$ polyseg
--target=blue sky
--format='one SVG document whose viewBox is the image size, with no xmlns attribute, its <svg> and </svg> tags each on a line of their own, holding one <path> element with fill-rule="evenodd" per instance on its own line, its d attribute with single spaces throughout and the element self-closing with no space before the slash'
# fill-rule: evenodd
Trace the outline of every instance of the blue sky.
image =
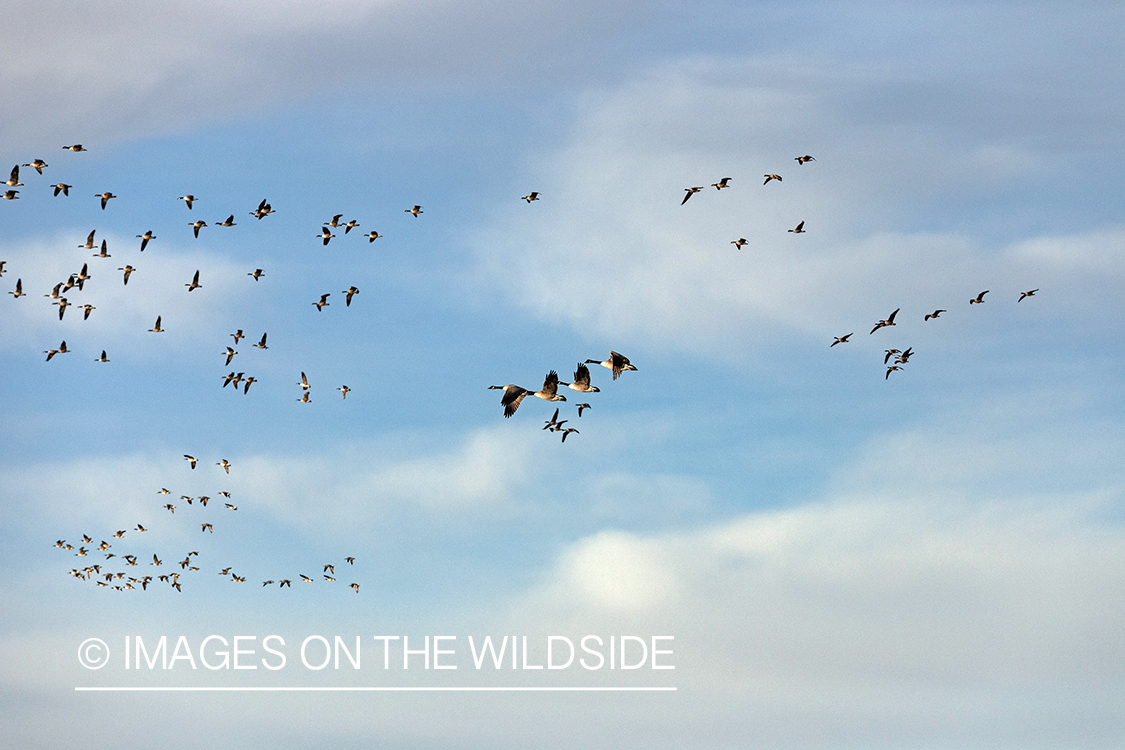
<svg viewBox="0 0 1125 750">
<path fill-rule="evenodd" d="M 1096 748 L 1120 745 L 1125 684 L 1122 381 L 1123 277 L 1120 8 L 1105 2 L 1066 9 L 1038 3 L 573 3 L 561 5 L 366 2 L 84 6 L 15 2 L 0 9 L 0 37 L 16 54 L 1 76 L 0 166 L 46 160 L 43 176 L 21 167 L 19 199 L 0 204 L 0 288 L 28 295 L 0 300 L 0 355 L 7 384 L 0 463 L 4 610 L 0 616 L 0 678 L 7 732 L 19 746 L 197 746 L 201 740 L 252 747 L 568 747 Z M 466 637 L 674 635 L 675 671 L 475 671 Z M 291 665 L 280 671 L 121 670 L 124 637 L 284 636 Z M 142 558 L 141 576 L 199 550 L 182 590 L 111 591 L 67 574 L 85 559 L 52 544 L 86 535 Z M 677 686 L 676 693 L 75 693 L 75 686 L 372 686 Z M 494 384 L 537 388 L 550 369 L 569 382 L 577 362 L 604 357 L 622 351 L 639 369 L 618 379 L 592 365 L 596 392 L 551 405 L 530 397 L 505 421 Z M 458 635 L 458 671 L 381 671 L 378 635 Z M 294 648 L 310 634 L 364 637 L 364 669 L 312 671 L 295 666 Z M 43 296 L 86 263 L 93 278 L 77 293 L 63 320 Z M 118 662 L 86 671 L 74 655 L 88 637 L 104 638 Z M 323 246 L 317 233 L 338 212 L 361 226 Z M 540 429 L 556 407 L 580 432 L 565 441 Z M 912 347 L 910 362 L 886 378 L 885 349 Z M 221 386 L 231 370 L 257 378 L 247 394 Z M 77 248 L 94 228 L 112 257 Z M 277 211 L 260 222 L 248 214 L 265 197 Z M 312 404 L 301 404 L 300 373 L 308 374 Z M 283 590 L 263 580 L 316 578 Z M 895 327 L 867 333 L 898 307 Z M 142 255 L 135 234 L 156 234 Z M 206 509 L 178 497 L 214 497 Z M 65 339 L 71 353 L 44 360 Z M 681 207 L 685 187 L 706 186 Z M 94 194 L 116 193 L 103 212 Z"/>
</svg>

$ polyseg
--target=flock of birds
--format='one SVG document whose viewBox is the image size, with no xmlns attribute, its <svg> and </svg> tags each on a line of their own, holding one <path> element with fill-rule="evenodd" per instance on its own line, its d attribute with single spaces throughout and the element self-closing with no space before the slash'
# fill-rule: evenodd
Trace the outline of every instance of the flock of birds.
<svg viewBox="0 0 1125 750">
<path fill-rule="evenodd" d="M 88 558 L 98 555 L 104 556 L 104 561 L 70 569 L 70 575 L 78 579 L 94 583 L 99 587 L 117 591 L 146 590 L 152 582 L 165 583 L 179 592 L 192 574 L 201 572 L 198 550 L 187 551 L 183 560 L 168 562 L 169 573 L 142 574 L 114 568 L 138 567 L 142 560 L 148 560 L 149 551 L 137 554 L 119 549 L 111 553 L 116 544 L 103 539 L 97 545 L 89 534 L 82 534 L 77 547 L 63 539 L 58 539 L 53 546 L 64 551 L 73 552 L 73 556 Z M 175 517 L 178 506 L 184 518 L 185 505 L 206 508 L 211 498 L 206 495 L 192 496 L 180 495 L 181 506 L 168 501 L 161 507 Z M 218 570 L 218 574 L 235 583 L 247 582 L 247 576 L 236 573 L 232 564 Z M 324 563 L 320 575 L 324 582 L 337 582 L 335 563 Z M 277 584 L 279 588 L 291 587 L 293 578 L 276 577 L 262 581 L 262 587 Z M 231 494 L 227 491 L 217 491 L 218 495 L 225 498 L 224 510 L 237 511 L 238 507 L 231 502 Z M 201 533 L 214 534 L 214 520 L 199 521 Z M 162 567 L 165 563 L 158 552 L 152 552 L 150 567 Z M 194 471 L 199 462 L 196 457 L 184 453 L 184 459 Z M 230 475 L 231 463 L 224 458 L 214 464 L 223 468 L 226 475 Z M 128 529 L 119 529 L 108 536 L 116 540 L 124 539 Z M 302 582 L 312 583 L 316 578 L 299 572 L 296 577 Z M 139 534 L 151 529 L 137 522 L 133 530 Z M 355 556 L 343 557 L 343 563 L 354 566 Z M 352 581 L 348 586 L 358 595 L 360 584 Z M 169 489 L 161 488 L 158 495 L 173 495 Z M 180 570 L 173 569 L 178 565 Z"/>
</svg>

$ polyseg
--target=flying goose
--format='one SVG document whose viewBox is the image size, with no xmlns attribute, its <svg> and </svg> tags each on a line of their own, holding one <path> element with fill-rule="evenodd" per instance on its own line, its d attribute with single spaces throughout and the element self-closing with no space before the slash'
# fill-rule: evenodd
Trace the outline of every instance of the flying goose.
<svg viewBox="0 0 1125 750">
<path fill-rule="evenodd" d="M 93 255 L 92 257 L 108 258 L 112 256 L 108 253 L 107 246 L 107 241 L 103 238 L 101 245 L 100 252 Z"/>
<path fill-rule="evenodd" d="M 192 205 L 194 201 L 198 200 L 194 195 L 189 194 L 176 198 L 179 200 L 184 200 L 190 210 L 192 209 Z"/>
<path fill-rule="evenodd" d="M 591 385 L 591 377 L 590 372 L 585 363 L 578 363 L 574 375 L 574 379 L 572 383 L 560 383 L 573 390 L 581 392 L 600 392 L 600 389 Z"/>
<path fill-rule="evenodd" d="M 234 340 L 235 345 L 237 345 L 239 341 L 244 335 L 242 329 L 237 329 L 235 333 L 229 334 Z"/>
<path fill-rule="evenodd" d="M 806 230 L 803 229 L 805 222 L 801 221 L 796 227 L 797 228 L 787 230 L 788 232 L 793 233 L 805 233 Z"/>
<path fill-rule="evenodd" d="M 539 200 L 539 192 L 533 191 L 528 195 L 521 198 L 528 203 Z"/>
<path fill-rule="evenodd" d="M 794 159 L 798 161 L 799 165 L 803 165 L 806 162 L 811 161 L 815 161 L 814 157 L 807 155 L 799 156 Z"/>
<path fill-rule="evenodd" d="M 369 239 L 369 243 L 374 242 L 374 240 L 379 238 L 383 236 L 378 233 L 378 232 L 374 230 L 364 236 Z"/>
<path fill-rule="evenodd" d="M 561 442 L 565 442 L 567 436 L 572 433 L 579 434 L 578 430 L 574 428 L 567 428 L 561 432 L 563 432 Z"/>
<path fill-rule="evenodd" d="M 104 211 L 109 200 L 118 197 L 108 191 L 101 194 L 96 194 L 95 197 L 101 197 L 101 207 Z"/>
<path fill-rule="evenodd" d="M 229 365 L 233 359 L 233 358 L 238 352 L 231 347 L 227 346 L 225 351 L 226 359 L 225 365 Z"/>
<path fill-rule="evenodd" d="M 320 234 L 316 236 L 320 237 L 323 241 L 323 245 L 326 246 L 328 245 L 331 239 L 335 237 L 335 235 L 331 233 L 329 228 L 326 224 Z"/>
<path fill-rule="evenodd" d="M 345 235 L 351 231 L 354 228 L 358 227 L 359 225 L 358 221 L 353 219 L 348 221 L 345 225 Z"/>
<path fill-rule="evenodd" d="M 343 292 L 346 296 L 346 306 L 350 306 L 351 299 L 354 295 L 359 293 L 359 290 L 353 285 Z"/>
<path fill-rule="evenodd" d="M 193 227 L 194 237 L 198 238 L 199 234 L 199 230 L 204 227 L 208 226 L 206 222 L 202 220 L 198 220 L 188 225 Z"/>
<path fill-rule="evenodd" d="M 318 302 L 310 303 L 317 307 L 318 312 L 320 312 L 324 306 L 331 306 L 327 301 L 328 296 L 330 296 L 330 292 L 325 294 L 322 294 L 320 299 Z"/>
<path fill-rule="evenodd" d="M 937 309 L 932 313 L 926 314 L 924 317 L 924 321 L 927 321 L 931 319 L 935 319 L 939 317 L 941 313 L 948 311 L 942 309 Z"/>
<path fill-rule="evenodd" d="M 1039 289 L 1038 288 L 1024 292 L 1022 292 L 1017 302 L 1021 302 L 1024 298 L 1034 296 Z"/>
<path fill-rule="evenodd" d="M 897 371 L 901 371 L 903 368 L 897 365 L 888 367 L 887 371 L 885 375 L 885 380 L 889 379 L 891 372 Z"/>
<path fill-rule="evenodd" d="M 4 193 L 1 197 L 7 200 L 12 200 L 19 199 L 18 193 L 21 191 L 11 189 L 4 192 Z"/>
<path fill-rule="evenodd" d="M 514 384 L 508 384 L 503 386 L 495 385 L 487 387 L 490 389 L 499 389 L 504 391 L 502 398 L 501 403 L 505 408 L 504 418 L 509 418 L 514 414 L 522 400 L 530 391 Z"/>
<path fill-rule="evenodd" d="M 106 354 L 106 350 L 102 350 L 101 357 L 95 360 L 97 362 L 107 363 L 109 361 Z"/>
<path fill-rule="evenodd" d="M 324 223 L 324 226 L 335 228 L 340 226 L 339 219 L 342 218 L 343 214 L 337 214 L 332 217 L 330 222 Z"/>
<path fill-rule="evenodd" d="M 190 292 L 197 288 L 202 288 L 199 282 L 199 270 L 196 270 L 194 274 L 191 282 L 185 285 L 188 289 L 189 293 Z"/>
<path fill-rule="evenodd" d="M 781 176 L 776 174 L 767 174 L 763 176 L 766 178 L 762 185 L 768 184 L 772 180 L 776 180 L 780 182 L 783 181 Z"/>
<path fill-rule="evenodd" d="M 73 186 L 66 184 L 62 183 L 58 183 L 53 186 L 54 188 L 54 196 L 57 197 L 61 191 L 66 197 L 69 195 L 69 188 Z"/>
<path fill-rule="evenodd" d="M 96 229 L 90 232 L 86 240 L 85 244 L 78 246 L 80 250 L 81 249 L 95 249 L 94 238 Z"/>
<path fill-rule="evenodd" d="M 196 468 L 198 459 L 188 454 L 183 454 L 184 459 L 188 461 L 190 465 L 190 468 L 194 470 Z"/>
<path fill-rule="evenodd" d="M 308 390 L 310 387 L 305 373 L 302 370 L 301 375 L 301 380 L 297 384 L 304 390 Z"/>
<path fill-rule="evenodd" d="M 259 220 L 270 214 L 275 212 L 267 201 L 267 199 L 263 199 L 255 211 L 251 212 L 250 215 L 254 216 Z"/>
<path fill-rule="evenodd" d="M 728 177 L 725 177 L 720 179 L 717 183 L 713 183 L 712 186 L 719 190 L 730 187 L 729 183 L 732 178 Z"/>
<path fill-rule="evenodd" d="M 359 584 L 354 582 L 349 584 L 349 587 L 353 589 L 357 595 L 359 592 Z"/>
<path fill-rule="evenodd" d="M 123 280 L 123 284 L 127 285 L 129 278 L 131 274 L 135 269 L 131 265 L 127 265 L 124 267 L 116 269 L 124 272 Z"/>
<path fill-rule="evenodd" d="M 213 534 L 213 527 L 211 523 L 201 523 L 201 533 L 205 531 Z"/>
<path fill-rule="evenodd" d="M 545 426 L 541 429 L 545 430 L 552 429 L 559 425 L 569 420 L 564 420 L 559 423 L 558 418 L 560 409 L 556 408 L 555 412 L 550 419 L 545 421 Z"/>
<path fill-rule="evenodd" d="M 577 404 L 578 412 L 578 416 L 581 417 L 584 409 L 593 408 L 587 403 L 581 403 Z"/>
<path fill-rule="evenodd" d="M 337 390 L 341 391 L 343 399 L 346 399 L 347 393 L 351 390 L 346 384 L 336 389 Z"/>
<path fill-rule="evenodd" d="M 694 187 L 685 188 L 686 193 L 680 205 L 684 205 L 690 198 L 694 194 L 701 191 L 704 188 L 701 186 L 692 186 Z"/>
<path fill-rule="evenodd" d="M 14 166 L 9 179 L 1 183 L 0 184 L 16 187 L 24 185 L 18 180 L 19 176 L 19 165 Z"/>
<path fill-rule="evenodd" d="M 871 331 L 872 335 L 877 330 L 883 327 L 891 326 L 895 325 L 894 319 L 900 308 L 898 308 L 889 315 L 887 319 L 880 320 Z"/>
<path fill-rule="evenodd" d="M 546 377 L 541 390 L 529 394 L 548 401 L 566 401 L 566 397 L 557 393 L 559 382 L 557 371 L 551 370 Z"/>
<path fill-rule="evenodd" d="M 266 342 L 267 334 L 263 332 L 263 335 L 259 343 L 254 345 L 255 347 L 263 350 L 267 349 Z"/>
<path fill-rule="evenodd" d="M 23 296 L 27 296 L 22 290 L 22 279 L 17 277 L 17 281 L 15 291 L 7 292 L 15 297 L 13 298 L 18 298 Z"/>
<path fill-rule="evenodd" d="M 249 388 L 253 382 L 258 382 L 253 376 L 247 376 L 244 380 L 244 387 L 243 391 L 244 395 L 248 393 Z"/>
<path fill-rule="evenodd" d="M 885 355 L 884 362 L 885 366 L 889 360 L 891 356 L 901 354 L 901 350 L 895 348 L 885 350 Z"/>
<path fill-rule="evenodd" d="M 41 159 L 36 158 L 32 162 L 27 164 L 23 164 L 22 166 L 34 168 L 41 176 L 43 168 L 50 166 Z"/>
<path fill-rule="evenodd" d="M 834 337 L 834 341 L 830 346 L 830 348 L 838 344 L 845 343 L 849 343 L 849 339 L 854 333 L 850 333 L 841 337 Z"/>
<path fill-rule="evenodd" d="M 416 219 L 419 214 L 423 213 L 421 205 L 415 205 L 410 209 L 406 209 L 405 212 L 413 214 Z"/>
<path fill-rule="evenodd" d="M 229 470 L 231 465 L 228 460 L 225 458 L 215 464 L 221 466 L 229 476 Z"/>
<path fill-rule="evenodd" d="M 45 361 L 50 361 L 51 358 L 56 354 L 68 353 L 69 350 L 66 348 L 66 344 L 65 340 L 61 342 L 59 349 L 46 350 L 42 352 L 48 355 Z"/>
<path fill-rule="evenodd" d="M 62 321 L 66 308 L 69 304 L 66 297 L 61 297 L 57 302 L 51 303 L 59 306 L 59 320 Z"/>
<path fill-rule="evenodd" d="M 748 241 L 744 238 L 740 238 L 735 241 L 731 241 L 730 245 L 731 244 L 735 244 L 737 250 L 744 246 L 748 244 Z"/>
<path fill-rule="evenodd" d="M 260 277 L 264 276 L 264 272 L 261 268 L 257 268 L 252 272 L 246 274 L 253 277 L 256 282 Z"/>
<path fill-rule="evenodd" d="M 983 298 L 985 294 L 987 294 L 989 290 L 986 290 L 979 293 L 976 298 L 970 300 L 968 304 L 983 304 L 984 300 Z"/>
<path fill-rule="evenodd" d="M 88 151 L 80 144 L 76 144 L 68 146 L 61 147 L 65 150 L 69 150 L 73 152 L 79 152 Z"/>
<path fill-rule="evenodd" d="M 587 364 L 599 364 L 607 368 L 612 370 L 614 381 L 625 371 L 637 371 L 637 368 L 631 364 L 628 358 L 618 353 L 611 350 L 608 360 L 600 361 L 588 359 L 584 362 Z"/>
<path fill-rule="evenodd" d="M 79 308 L 84 310 L 83 320 L 88 320 L 91 311 L 97 308 L 92 305 L 88 304 L 78 306 Z"/>
<path fill-rule="evenodd" d="M 222 226 L 227 227 L 236 226 L 236 223 L 233 221 L 234 217 L 232 213 L 226 220 L 217 223 L 216 226 Z"/>
</svg>

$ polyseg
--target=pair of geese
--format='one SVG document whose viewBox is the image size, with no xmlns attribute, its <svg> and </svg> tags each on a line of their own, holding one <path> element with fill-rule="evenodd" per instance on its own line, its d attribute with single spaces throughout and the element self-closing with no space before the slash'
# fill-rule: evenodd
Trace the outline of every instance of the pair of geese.
<svg viewBox="0 0 1125 750">
<path fill-rule="evenodd" d="M 529 395 L 549 401 L 566 401 L 566 397 L 558 393 L 559 386 L 563 385 L 580 392 L 587 393 L 600 392 L 600 388 L 591 385 L 591 376 L 587 364 L 599 364 L 611 370 L 615 381 L 624 371 L 637 371 L 636 367 L 632 365 L 627 357 L 611 350 L 609 359 L 601 361 L 590 359 L 578 364 L 571 383 L 560 383 L 557 372 L 553 370 L 548 373 L 541 389 L 535 392 L 514 384 L 489 386 L 489 389 L 497 389 L 505 391 L 500 404 L 504 407 L 504 418 L 509 418 L 514 414 L 525 397 Z"/>
</svg>

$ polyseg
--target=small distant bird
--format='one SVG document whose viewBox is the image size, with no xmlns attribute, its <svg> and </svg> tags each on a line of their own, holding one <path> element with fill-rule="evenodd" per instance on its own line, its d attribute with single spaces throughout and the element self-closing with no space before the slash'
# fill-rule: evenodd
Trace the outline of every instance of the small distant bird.
<svg viewBox="0 0 1125 750">
<path fill-rule="evenodd" d="M 116 269 L 124 272 L 123 280 L 123 284 L 127 285 L 129 278 L 131 274 L 135 269 L 131 265 L 127 265 L 124 267 Z"/>
<path fill-rule="evenodd" d="M 69 304 L 66 297 L 62 297 L 56 302 L 51 304 L 59 305 L 59 320 L 62 321 L 66 308 Z"/>
<path fill-rule="evenodd" d="M 896 363 L 901 364 L 906 364 L 913 353 L 911 346 L 905 351 L 900 353 L 896 358 Z"/>
<path fill-rule="evenodd" d="M 895 349 L 886 349 L 885 352 L 884 364 L 886 365 L 889 360 L 891 356 L 901 354 L 901 350 Z"/>
<path fill-rule="evenodd" d="M 106 350 L 102 350 L 101 357 L 95 360 L 97 362 L 101 362 L 105 363 L 109 361 L 106 354 Z"/>
<path fill-rule="evenodd" d="M 303 574 L 299 574 L 299 576 L 302 580 L 304 582 L 312 582 L 313 579 Z"/>
<path fill-rule="evenodd" d="M 1024 298 L 1034 296 L 1039 289 L 1038 288 L 1024 292 L 1022 292 L 1017 302 L 1021 302 Z"/>
<path fill-rule="evenodd" d="M 354 295 L 359 293 L 359 290 L 354 285 L 343 291 L 346 296 L 346 306 L 350 307 L 350 303 Z"/>
<path fill-rule="evenodd" d="M 533 191 L 528 195 L 521 198 L 528 203 L 539 200 L 539 194 L 537 191 Z"/>
<path fill-rule="evenodd" d="M 84 309 L 83 320 L 87 320 L 89 317 L 91 312 L 97 308 L 89 304 L 79 305 L 79 309 Z"/>
<path fill-rule="evenodd" d="M 206 531 L 213 534 L 213 527 L 211 523 L 201 523 L 201 532 Z"/>
<path fill-rule="evenodd" d="M 423 213 L 421 205 L 415 205 L 410 209 L 406 209 L 405 212 L 413 214 L 416 219 L 419 214 Z"/>
<path fill-rule="evenodd" d="M 324 564 L 322 572 L 330 572 L 335 574 L 334 565 L 332 564 Z"/>
<path fill-rule="evenodd" d="M 199 283 L 199 270 L 196 270 L 190 283 L 185 285 L 188 289 L 189 293 L 190 292 L 197 288 L 202 288 Z"/>
<path fill-rule="evenodd" d="M 613 372 L 613 379 L 615 380 L 625 371 L 637 371 L 636 367 L 632 365 L 627 357 L 611 350 L 608 360 L 600 361 L 589 359 L 585 361 L 586 365 L 592 363 L 601 365 L 609 369 Z"/>
<path fill-rule="evenodd" d="M 984 300 L 983 298 L 985 294 L 987 294 L 989 290 L 986 290 L 979 293 L 975 298 L 970 300 L 968 304 L 983 304 Z"/>
<path fill-rule="evenodd" d="M 793 233 L 803 233 L 806 231 L 803 229 L 805 222 L 801 221 L 796 227 L 797 228 L 787 230 L 788 232 Z"/>
<path fill-rule="evenodd" d="M 282 587 L 289 586 L 291 589 L 291 581 L 288 579 L 281 579 L 279 582 L 279 588 Z"/>
<path fill-rule="evenodd" d="M 335 582 L 336 579 L 324 573 L 323 577 L 329 582 Z"/>
<path fill-rule="evenodd" d="M 229 334 L 234 340 L 235 345 L 237 345 L 239 341 L 244 335 L 242 329 L 237 329 L 235 333 Z"/>
<path fill-rule="evenodd" d="M 267 199 L 263 199 L 260 203 L 257 209 L 250 214 L 260 220 L 266 216 L 275 212 L 267 201 Z"/>
<path fill-rule="evenodd" d="M 194 195 L 189 194 L 184 196 L 179 197 L 178 200 L 184 200 L 186 203 L 190 211 L 194 201 L 198 200 Z"/>
<path fill-rule="evenodd" d="M 65 340 L 61 342 L 59 349 L 46 350 L 42 353 L 46 353 L 48 355 L 45 361 L 50 361 L 51 358 L 56 354 L 68 353 L 69 350 L 66 348 L 66 344 Z"/>
<path fill-rule="evenodd" d="M 885 377 L 885 380 L 888 379 L 891 372 L 897 371 L 901 371 L 903 368 L 897 365 L 888 367 Z"/>
<path fill-rule="evenodd" d="M 297 384 L 304 390 L 308 390 L 310 387 L 305 372 L 301 371 L 301 380 Z"/>
<path fill-rule="evenodd" d="M 101 207 L 104 211 L 109 200 L 118 197 L 108 191 L 95 195 L 95 197 L 101 197 Z"/>
<path fill-rule="evenodd" d="M 111 257 L 107 249 L 107 241 L 103 238 L 101 245 L 100 252 L 94 255 L 93 257 L 107 258 Z"/>
<path fill-rule="evenodd" d="M 330 292 L 325 294 L 323 294 L 318 302 L 310 303 L 317 307 L 318 312 L 320 312 L 324 306 L 330 306 L 330 303 L 327 302 L 327 298 L 330 296 Z"/>
<path fill-rule="evenodd" d="M 324 247 L 328 245 L 331 239 L 336 236 L 330 232 L 328 225 L 325 225 L 318 237 L 322 238 Z"/>
<path fill-rule="evenodd" d="M 18 277 L 15 290 L 16 291 L 8 292 L 16 298 L 27 296 L 22 290 L 22 279 Z"/>
<path fill-rule="evenodd" d="M 259 343 L 254 345 L 255 347 L 263 350 L 267 349 L 266 342 L 267 334 L 263 333 L 262 337 Z"/>
<path fill-rule="evenodd" d="M 830 348 L 838 344 L 845 343 L 849 343 L 849 339 L 854 333 L 850 333 L 841 337 L 834 337 L 834 341 L 830 346 Z"/>
<path fill-rule="evenodd" d="M 225 508 L 233 511 L 237 511 L 237 506 L 234 505 L 229 503 L 224 503 Z"/>
<path fill-rule="evenodd" d="M 358 595 L 359 591 L 359 584 L 354 582 L 349 584 L 349 587 L 353 589 Z"/>
<path fill-rule="evenodd" d="M 155 239 L 155 235 L 152 234 L 152 230 L 148 230 L 142 235 L 138 235 L 135 237 L 143 239 L 142 240 L 140 251 L 143 252 L 147 246 L 148 242 L 153 239 Z"/>
<path fill-rule="evenodd" d="M 41 176 L 43 168 L 50 166 L 41 159 L 35 158 L 31 163 L 27 164 L 23 164 L 22 166 L 34 168 Z"/>
<path fill-rule="evenodd" d="M 734 244 L 737 250 L 744 246 L 748 244 L 748 241 L 744 238 L 740 238 L 735 241 L 733 241 L 729 244 Z"/>
<path fill-rule="evenodd" d="M 255 378 L 251 376 L 247 376 L 244 380 L 244 395 L 248 393 L 249 388 L 253 382 L 258 382 Z"/>
<path fill-rule="evenodd" d="M 191 469 L 195 469 L 197 465 L 197 459 L 194 457 L 184 453 L 184 459 L 188 461 Z"/>
<path fill-rule="evenodd" d="M 337 214 L 332 217 L 330 222 L 324 223 L 324 226 L 335 228 L 340 226 L 339 219 L 342 218 L 343 214 Z"/>
<path fill-rule="evenodd" d="M 16 187 L 24 185 L 18 180 L 19 176 L 19 165 L 14 166 L 9 179 L 1 183 L 0 184 Z"/>
<path fill-rule="evenodd" d="M 567 436 L 572 433 L 579 434 L 578 430 L 574 428 L 566 428 L 563 432 L 561 442 L 565 442 Z"/>
<path fill-rule="evenodd" d="M 795 158 L 801 166 L 806 162 L 811 161 L 815 161 L 814 157 L 807 155 L 796 157 Z"/>
<path fill-rule="evenodd" d="M 684 205 L 689 200 L 691 196 L 700 191 L 704 188 L 701 186 L 695 186 L 693 187 L 685 188 L 686 193 L 680 205 Z"/>
<path fill-rule="evenodd" d="M 877 323 L 871 331 L 872 335 L 877 330 L 883 327 L 891 326 L 895 325 L 894 319 L 900 308 L 898 308 L 886 319 L 878 321 Z"/>
<path fill-rule="evenodd" d="M 342 392 L 342 397 L 346 400 L 347 393 L 351 390 L 346 384 L 336 389 Z"/>
<path fill-rule="evenodd" d="M 766 178 L 762 185 L 768 184 L 767 183 L 772 180 L 776 180 L 780 182 L 783 181 L 781 176 L 776 174 L 767 174 L 763 176 Z"/>
<path fill-rule="evenodd" d="M 718 183 L 713 183 L 712 186 L 719 190 L 730 187 L 729 183 L 732 178 L 728 177 L 725 177 L 720 179 Z"/>
<path fill-rule="evenodd" d="M 587 403 L 581 403 L 577 404 L 578 412 L 578 416 L 581 417 L 584 409 L 593 408 Z"/>
<path fill-rule="evenodd" d="M 302 398 L 296 400 L 303 403 L 311 403 L 310 395 L 308 391 L 303 393 Z"/>
<path fill-rule="evenodd" d="M 359 225 L 358 221 L 353 219 L 348 221 L 345 225 L 345 235 L 351 231 L 354 228 L 358 227 Z"/>
<path fill-rule="evenodd" d="M 233 359 L 233 358 L 238 352 L 232 348 L 228 346 L 225 353 L 227 358 L 226 359 L 225 365 L 229 365 Z"/>
<path fill-rule="evenodd" d="M 924 317 L 924 321 L 929 321 L 927 320 L 938 318 L 942 312 L 947 312 L 943 309 L 937 309 L 932 313 L 926 314 Z"/>
<path fill-rule="evenodd" d="M 225 221 L 219 222 L 214 225 L 218 226 L 222 226 L 227 227 L 236 226 L 236 223 L 233 221 L 234 217 L 232 213 Z"/>
<path fill-rule="evenodd" d="M 153 560 L 152 565 L 157 566 L 162 565 L 162 561 L 158 558 L 156 554 L 153 555 Z"/>
<path fill-rule="evenodd" d="M 206 222 L 202 220 L 198 220 L 188 225 L 193 227 L 194 237 L 198 238 L 199 234 L 199 230 L 204 227 L 208 226 Z"/>
<path fill-rule="evenodd" d="M 88 151 L 80 144 L 76 144 L 68 146 L 61 147 L 66 150 L 69 150 L 73 152 L 79 152 Z"/>
<path fill-rule="evenodd" d="M 345 561 L 349 563 L 350 564 L 354 564 L 354 562 L 355 558 L 350 556 L 349 557 L 345 557 Z"/>
<path fill-rule="evenodd" d="M 231 465 L 225 458 L 215 464 L 220 465 L 229 476 L 229 470 Z"/>
<path fill-rule="evenodd" d="M 58 183 L 53 186 L 54 188 L 54 196 L 57 197 L 60 192 L 65 196 L 69 196 L 69 188 L 73 186 L 66 184 L 62 183 Z"/>
<path fill-rule="evenodd" d="M 246 275 L 252 276 L 256 282 L 260 277 L 264 276 L 264 272 L 261 268 L 257 268 L 252 272 L 250 272 Z"/>
<path fill-rule="evenodd" d="M 96 233 L 96 230 L 92 230 L 89 234 L 84 245 L 77 246 L 81 249 L 95 249 L 94 241 L 94 237 Z"/>
<path fill-rule="evenodd" d="M 379 232 L 373 230 L 365 236 L 369 239 L 369 243 L 374 242 L 374 240 L 384 236 L 377 233 Z"/>
<path fill-rule="evenodd" d="M 556 408 L 555 412 L 550 419 L 545 421 L 545 426 L 541 429 L 546 430 L 554 428 L 564 423 L 569 420 L 564 420 L 560 423 L 558 420 L 560 409 Z"/>
<path fill-rule="evenodd" d="M 136 524 L 135 530 L 139 532 L 144 532 L 148 530 L 140 524 Z"/>
</svg>

